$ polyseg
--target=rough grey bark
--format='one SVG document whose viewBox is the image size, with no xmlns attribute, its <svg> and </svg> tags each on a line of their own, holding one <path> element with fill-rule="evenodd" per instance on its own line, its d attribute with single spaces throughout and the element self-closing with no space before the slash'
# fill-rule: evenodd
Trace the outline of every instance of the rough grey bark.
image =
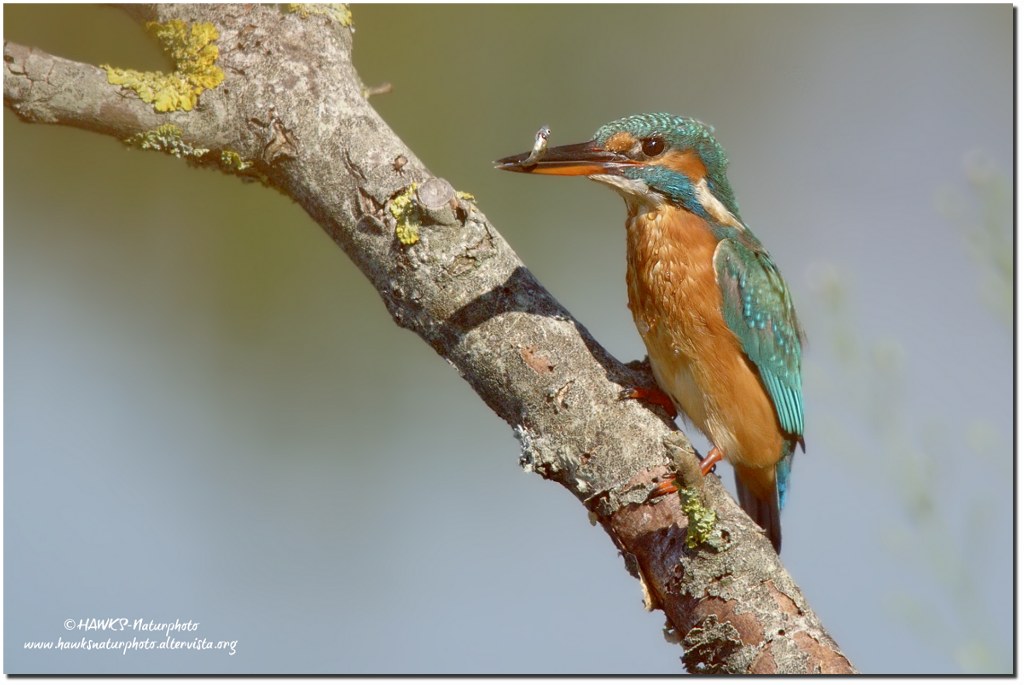
<svg viewBox="0 0 1024 685">
<path fill-rule="evenodd" d="M 692 449 L 666 418 L 640 402 L 619 400 L 623 387 L 653 385 L 649 372 L 637 364 L 627 367 L 609 355 L 573 317 L 546 292 L 473 202 L 433 176 L 373 110 L 351 61 L 352 33 L 333 17 L 286 12 L 275 5 L 158 5 L 127 8 L 139 20 L 209 21 L 217 27 L 223 84 L 202 94 L 195 111 L 160 114 L 130 91 L 108 84 L 105 71 L 5 41 L 4 50 L 4 103 L 25 121 L 76 126 L 125 139 L 169 122 L 177 125 L 190 148 L 210 151 L 189 157 L 192 164 L 219 166 L 224 150 L 254 164 L 243 172 L 291 196 L 320 224 L 374 285 L 396 323 L 417 333 L 460 373 L 490 408 L 510 425 L 521 442 L 523 466 L 564 486 L 590 510 L 622 552 L 630 572 L 640 578 L 651 607 L 665 611 L 670 631 L 682 644 L 689 672 L 852 672 L 854 668 L 831 639 L 765 539 L 713 477 L 705 480 L 704 498 L 720 519 L 709 541 L 693 550 L 686 547 L 686 520 L 677 497 L 646 503 L 653 482 L 664 476 L 673 453 L 693 463 Z M 398 239 L 397 224 L 410 219 L 418 225 L 418 242 L 406 245 Z M 402 198 L 412 199 L 408 213 L 396 217 L 396 211 Z"/>
</svg>

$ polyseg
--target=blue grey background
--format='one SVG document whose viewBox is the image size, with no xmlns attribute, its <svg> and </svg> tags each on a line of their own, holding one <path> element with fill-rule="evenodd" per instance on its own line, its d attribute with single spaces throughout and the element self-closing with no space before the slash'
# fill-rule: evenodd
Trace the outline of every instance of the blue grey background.
<svg viewBox="0 0 1024 685">
<path fill-rule="evenodd" d="M 394 326 L 372 288 L 320 229 L 292 202 L 274 192 L 82 131 L 22 124 L 4 110 L 4 426 L 4 671 L 9 672 L 677 673 L 681 651 L 662 639 L 663 616 L 643 612 L 640 589 L 605 535 L 566 492 L 517 468 L 518 444 L 451 368 L 416 337 Z M 675 111 L 712 123 L 732 160 L 730 175 L 744 217 L 773 253 L 790 283 L 809 338 L 806 350 L 807 454 L 798 455 L 785 525 L 784 563 L 855 666 L 873 673 L 1010 672 L 1012 624 L 1012 361 L 1011 332 L 1012 10 L 1010 6 L 356 6 L 355 60 L 366 83 L 395 86 L 372 103 L 434 172 L 471 193 L 541 281 L 622 361 L 644 355 L 625 305 L 622 201 L 586 180 L 524 178 L 492 171 L 490 160 L 526 149 L 540 124 L 552 126 L 552 145 L 583 140 L 604 122 L 638 111 Z M 153 40 L 116 8 L 5 5 L 4 37 L 75 59 L 154 69 L 168 66 Z M 120 617 L 198 621 L 203 638 L 238 641 L 237 652 L 30 651 L 25 641 L 117 637 L 62 628 L 66 619 Z"/>
</svg>

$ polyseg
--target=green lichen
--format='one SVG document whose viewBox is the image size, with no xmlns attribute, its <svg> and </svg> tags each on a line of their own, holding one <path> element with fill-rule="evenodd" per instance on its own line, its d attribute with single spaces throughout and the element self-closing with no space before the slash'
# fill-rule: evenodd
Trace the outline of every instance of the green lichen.
<svg viewBox="0 0 1024 685">
<path fill-rule="evenodd" d="M 682 504 L 683 511 L 687 517 L 688 521 L 686 542 L 688 547 L 692 549 L 707 541 L 714 529 L 717 518 L 716 513 L 704 505 L 698 489 L 693 487 L 680 489 L 679 494 Z"/>
<path fill-rule="evenodd" d="M 156 112 L 190 111 L 196 106 L 200 93 L 219 85 L 224 80 L 224 73 L 215 63 L 219 56 L 219 49 L 214 43 L 220 36 L 214 24 L 203 22 L 190 24 L 175 18 L 164 23 L 148 22 L 145 28 L 155 35 L 174 62 L 175 68 L 172 73 L 156 72 L 144 72 L 101 65 L 107 72 L 109 83 L 131 89 L 145 102 L 152 104 Z"/>
<path fill-rule="evenodd" d="M 224 150 L 221 154 L 221 163 L 223 167 L 235 172 L 243 172 L 249 169 L 253 166 L 253 162 L 243 159 L 239 153 L 231 150 Z"/>
<path fill-rule="evenodd" d="M 474 195 L 470 193 L 462 191 L 457 191 L 456 194 L 459 199 L 470 202 L 475 202 L 476 199 Z"/>
<path fill-rule="evenodd" d="M 351 10 L 346 4 L 335 3 L 313 4 L 288 3 L 284 5 L 286 12 L 299 14 L 303 18 L 315 15 L 326 16 L 331 19 L 346 27 L 351 27 L 353 22 Z"/>
<path fill-rule="evenodd" d="M 240 177 L 244 181 L 257 181 L 267 186 L 271 186 L 270 180 L 265 174 L 258 170 L 254 161 L 244 158 L 237 152 L 233 150 L 223 150 L 220 154 L 220 165 L 222 170 L 232 173 Z"/>
<path fill-rule="evenodd" d="M 396 236 L 403 245 L 409 246 L 418 242 L 420 238 L 419 233 L 420 224 L 416 217 L 416 208 L 413 196 L 419 184 L 413 183 L 389 202 L 388 208 L 396 222 Z"/>
<path fill-rule="evenodd" d="M 154 129 L 135 134 L 124 141 L 128 144 L 143 150 L 153 150 L 165 152 L 179 158 L 199 158 L 208 153 L 208 149 L 196 147 L 182 140 L 182 131 L 178 126 L 171 124 L 165 124 Z"/>
</svg>

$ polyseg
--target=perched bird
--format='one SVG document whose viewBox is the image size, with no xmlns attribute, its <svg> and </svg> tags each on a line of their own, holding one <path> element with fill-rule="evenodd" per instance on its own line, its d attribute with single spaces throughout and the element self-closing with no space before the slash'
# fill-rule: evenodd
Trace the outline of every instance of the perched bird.
<svg viewBox="0 0 1024 685">
<path fill-rule="evenodd" d="M 797 443 L 803 448 L 804 418 L 801 376 L 802 333 L 787 285 L 769 254 L 743 221 L 726 175 L 727 158 L 708 126 L 694 119 L 660 113 L 631 115 L 600 127 L 591 141 L 507 157 L 496 162 L 498 169 L 534 174 L 583 175 L 613 188 L 624 198 L 627 209 L 627 280 L 629 308 L 646 347 L 657 385 L 714 445 L 700 465 L 705 476 L 723 456 L 734 467 L 741 506 L 765 531 L 778 552 L 781 548 L 780 511 L 785 501 L 793 454 Z M 663 486 L 655 492 L 664 495 L 675 488 Z"/>
</svg>

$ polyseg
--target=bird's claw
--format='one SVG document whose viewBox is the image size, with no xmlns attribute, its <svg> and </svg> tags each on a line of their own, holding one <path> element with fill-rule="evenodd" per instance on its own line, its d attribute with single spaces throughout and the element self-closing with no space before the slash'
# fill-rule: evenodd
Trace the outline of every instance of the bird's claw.
<svg viewBox="0 0 1024 685">
<path fill-rule="evenodd" d="M 675 419 L 678 414 L 675 404 L 671 398 L 659 388 L 637 387 L 629 387 L 622 390 L 618 396 L 618 400 L 637 400 L 660 407 L 667 413 L 670 419 Z"/>
<path fill-rule="evenodd" d="M 679 491 L 679 485 L 676 481 L 675 475 L 672 475 L 660 481 L 659 481 L 648 495 L 647 500 L 650 501 L 659 497 L 670 495 Z"/>
<path fill-rule="evenodd" d="M 703 479 L 692 447 L 683 435 L 677 431 L 672 433 L 664 439 L 664 445 L 671 459 L 671 471 L 656 484 L 648 496 L 648 501 L 664 496 L 676 493 L 683 489 L 695 487 L 701 489 Z"/>
</svg>

